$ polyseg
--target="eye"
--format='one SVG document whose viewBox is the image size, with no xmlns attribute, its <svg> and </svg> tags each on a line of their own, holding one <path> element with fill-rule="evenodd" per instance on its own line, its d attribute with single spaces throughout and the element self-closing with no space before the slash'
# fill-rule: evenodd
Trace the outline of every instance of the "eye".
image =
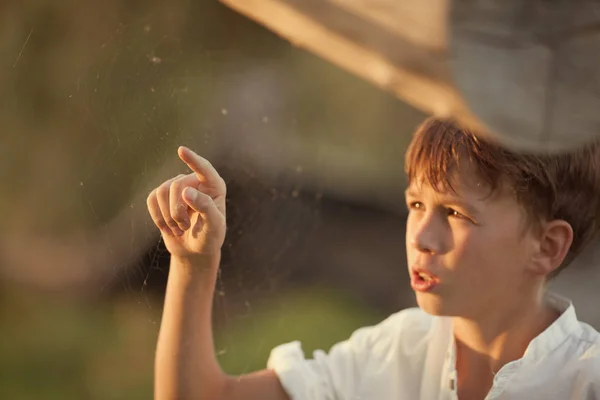
<svg viewBox="0 0 600 400">
<path fill-rule="evenodd" d="M 449 208 L 448 209 L 448 216 L 461 219 L 466 219 L 467 217 L 461 213 L 453 209 Z"/>
<path fill-rule="evenodd" d="M 416 201 L 413 202 L 409 202 L 408 205 L 409 210 L 420 210 L 424 209 L 423 203 Z"/>
</svg>

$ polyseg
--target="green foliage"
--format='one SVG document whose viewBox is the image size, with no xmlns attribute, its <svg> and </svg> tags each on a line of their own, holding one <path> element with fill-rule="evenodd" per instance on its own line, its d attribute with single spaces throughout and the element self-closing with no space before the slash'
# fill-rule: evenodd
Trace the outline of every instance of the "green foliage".
<svg viewBox="0 0 600 400">
<path fill-rule="evenodd" d="M 345 294 L 317 288 L 287 293 L 281 299 L 277 299 L 254 310 L 250 308 L 246 317 L 236 319 L 216 340 L 217 353 L 224 370 L 232 374 L 240 374 L 265 368 L 271 349 L 278 345 L 296 340 L 301 341 L 306 357 L 310 358 L 314 350 L 319 349 L 328 350 L 334 344 L 349 337 L 351 333 L 359 327 L 374 324 L 381 320 L 383 316 L 361 304 L 357 299 Z"/>
<path fill-rule="evenodd" d="M 37 296 L 29 294 L 5 295 L 0 304 L 0 398 L 15 400 L 93 400 L 150 399 L 152 394 L 154 353 L 160 318 L 161 305 L 141 293 L 97 304 Z M 365 307 L 356 298 L 324 289 L 305 289 L 277 295 L 272 301 L 251 302 L 247 314 L 230 317 L 226 328 L 216 333 L 217 351 L 223 351 L 219 358 L 227 373 L 238 374 L 264 368 L 270 351 L 274 346 L 294 340 L 301 340 L 308 357 L 315 348 L 326 349 L 338 341 L 345 339 L 358 327 L 378 322 L 383 317 Z"/>
</svg>

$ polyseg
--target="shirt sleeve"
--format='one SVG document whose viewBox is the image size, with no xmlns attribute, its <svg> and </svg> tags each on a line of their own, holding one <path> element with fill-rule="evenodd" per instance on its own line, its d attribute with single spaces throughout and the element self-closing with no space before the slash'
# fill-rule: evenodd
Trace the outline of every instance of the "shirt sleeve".
<svg viewBox="0 0 600 400">
<path fill-rule="evenodd" d="M 388 354 L 389 344 L 396 341 L 406 325 L 407 309 L 390 317 L 378 325 L 360 328 L 353 333 L 350 338 L 333 346 L 328 353 L 321 350 L 315 351 L 312 359 L 306 359 L 300 342 L 296 341 L 278 346 L 272 350 L 266 367 L 273 370 L 278 376 L 282 385 L 292 400 L 351 400 L 357 391 L 362 379 L 368 376 L 371 369 L 380 367 L 379 363 L 378 354 Z"/>
<path fill-rule="evenodd" d="M 278 346 L 272 350 L 266 368 L 274 369 L 284 388 L 292 400 L 342 400 L 349 399 L 361 374 L 361 368 L 365 366 L 367 362 L 370 335 L 374 327 L 358 329 L 348 340 L 335 344 L 327 354 L 321 350 L 314 351 L 312 359 L 306 359 L 300 342 L 296 341 Z"/>
</svg>

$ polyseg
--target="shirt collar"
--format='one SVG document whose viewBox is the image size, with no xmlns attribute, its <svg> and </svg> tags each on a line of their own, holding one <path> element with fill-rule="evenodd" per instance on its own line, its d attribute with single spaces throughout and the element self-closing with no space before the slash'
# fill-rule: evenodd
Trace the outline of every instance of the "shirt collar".
<svg viewBox="0 0 600 400">
<path fill-rule="evenodd" d="M 540 334 L 532 340 L 525 351 L 524 358 L 528 358 L 535 362 L 553 351 L 571 335 L 577 335 L 580 328 L 574 307 L 571 301 L 563 297 L 551 292 L 547 292 L 544 299 L 549 305 L 560 313 L 560 316 L 548 327 Z"/>
<path fill-rule="evenodd" d="M 552 352 L 571 335 L 577 335 L 581 328 L 577 318 L 575 310 L 571 301 L 559 295 L 552 292 L 546 292 L 544 296 L 544 301 L 561 314 L 560 316 L 547 328 L 530 342 L 521 360 L 527 359 L 528 362 L 535 362 Z M 449 335 L 449 340 L 446 354 L 450 367 L 455 369 L 456 351 L 455 342 L 453 336 L 451 318 L 446 317 L 444 326 L 445 330 Z"/>
</svg>

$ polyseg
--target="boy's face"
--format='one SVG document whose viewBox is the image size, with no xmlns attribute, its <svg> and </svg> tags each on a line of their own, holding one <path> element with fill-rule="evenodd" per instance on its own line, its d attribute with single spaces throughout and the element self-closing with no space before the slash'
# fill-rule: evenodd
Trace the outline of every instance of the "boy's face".
<svg viewBox="0 0 600 400">
<path fill-rule="evenodd" d="M 453 183 L 456 194 L 451 191 L 443 193 L 437 192 L 427 183 L 414 182 L 407 190 L 406 199 L 409 210 L 406 240 L 408 263 L 412 286 L 415 290 L 419 306 L 425 311 L 434 315 L 473 317 L 499 307 L 517 305 L 520 298 L 529 295 L 531 274 L 527 274 L 527 266 L 536 245 L 535 239 L 528 230 L 524 230 L 525 213 L 514 198 L 504 189 L 490 197 L 488 188 L 478 184 L 474 174 L 466 167 Z M 419 276 L 415 271 L 422 271 L 424 275 Z"/>
</svg>

